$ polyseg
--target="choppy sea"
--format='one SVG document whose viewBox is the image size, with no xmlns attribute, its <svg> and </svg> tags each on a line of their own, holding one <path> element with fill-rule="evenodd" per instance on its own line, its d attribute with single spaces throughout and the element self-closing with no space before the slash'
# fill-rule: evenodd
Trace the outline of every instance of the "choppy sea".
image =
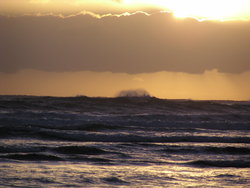
<svg viewBox="0 0 250 188">
<path fill-rule="evenodd" d="M 102 187 L 250 187 L 250 102 L 245 101 L 204 101 L 182 100 L 167 100 L 149 97 L 92 98 L 83 96 L 75 97 L 45 97 L 23 96 L 0 96 L 0 187 Z"/>
</svg>

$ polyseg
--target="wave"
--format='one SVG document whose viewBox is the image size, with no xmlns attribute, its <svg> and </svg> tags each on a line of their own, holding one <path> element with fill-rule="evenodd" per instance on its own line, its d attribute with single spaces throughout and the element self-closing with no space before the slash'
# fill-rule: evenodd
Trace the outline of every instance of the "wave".
<svg viewBox="0 0 250 188">
<path fill-rule="evenodd" d="M 79 162 L 86 162 L 98 164 L 112 165 L 113 164 L 113 160 L 100 157 L 88 157 L 78 156 L 74 156 L 72 157 L 68 157 L 67 160 L 69 160 Z"/>
<path fill-rule="evenodd" d="M 174 100 L 160 99 L 153 97 L 128 97 L 106 98 L 94 98 L 82 96 L 83 97 L 45 97 L 23 96 L 0 96 L 0 109 L 8 109 L 25 110 L 29 109 L 36 110 L 67 110 L 85 112 L 90 112 L 94 111 L 105 112 L 105 113 L 109 112 L 116 113 L 120 110 L 126 112 L 130 109 L 135 109 L 137 107 L 142 111 L 152 110 L 170 112 L 186 112 L 193 113 L 197 112 L 202 113 L 224 113 L 239 114 L 238 112 L 250 112 L 250 103 L 242 101 L 243 102 L 227 101 L 203 101 L 181 100 Z"/>
<path fill-rule="evenodd" d="M 34 131 L 38 129 L 42 130 L 56 130 L 60 131 L 69 130 L 96 132 L 95 131 L 110 131 L 127 129 L 132 130 L 138 129 L 145 130 L 163 131 L 174 130 L 184 130 L 186 131 L 194 129 L 212 130 L 218 130 L 249 131 L 250 118 L 249 114 L 238 115 L 238 119 L 233 121 L 228 117 L 233 114 L 219 115 L 213 115 L 209 114 L 205 115 L 194 115 L 172 114 L 148 114 L 150 113 L 139 115 L 134 114 L 129 116 L 125 111 L 124 114 L 108 114 L 104 115 L 96 114 L 80 114 L 69 112 L 51 113 L 45 112 L 33 113 L 35 112 L 20 112 L 6 115 L 0 113 L 0 135 L 14 134 L 15 136 L 14 130 L 21 132 L 24 131 Z M 134 111 L 130 109 L 131 113 Z"/>
<path fill-rule="evenodd" d="M 222 135 L 214 136 L 216 135 L 211 136 L 207 136 L 191 135 L 190 136 L 183 134 L 180 136 L 176 136 L 170 135 L 164 136 L 155 132 L 151 134 L 147 133 L 147 129 L 144 128 L 144 134 L 138 135 L 136 131 L 134 133 L 129 127 L 125 130 L 116 132 L 98 132 L 74 131 L 46 129 L 42 129 L 31 127 L 13 127 L 15 128 L 7 127 L 0 127 L 0 131 L 1 139 L 12 138 L 32 138 L 46 140 L 70 141 L 93 142 L 161 142 L 165 143 L 170 142 L 202 142 L 225 143 L 250 143 L 250 137 L 246 135 L 247 136 L 228 136 Z M 173 133 L 176 134 L 176 132 Z M 206 134 L 209 135 L 209 133 Z"/>
<path fill-rule="evenodd" d="M 185 145 L 173 145 L 171 144 L 167 146 L 155 143 L 141 142 L 129 142 L 125 143 L 123 142 L 115 143 L 116 147 L 125 149 L 129 147 L 144 148 L 153 149 L 151 150 L 158 153 L 175 154 L 183 155 L 198 154 L 203 154 L 208 155 L 206 154 L 223 155 L 239 155 L 243 156 L 246 155 L 250 155 L 250 147 L 224 146 L 218 146 L 220 147 L 213 146 L 209 146 L 203 145 L 205 146 L 189 145 L 191 144 Z M 20 154 L 27 153 L 52 153 L 70 155 L 91 155 L 89 156 L 96 155 L 105 155 L 109 154 L 112 155 L 116 155 L 123 158 L 127 158 L 131 157 L 127 154 L 122 153 L 117 151 L 117 149 L 111 151 L 104 149 L 92 146 L 73 145 L 65 146 L 61 146 L 53 147 L 49 145 L 47 146 L 43 146 L 21 145 L 11 145 L 7 146 L 0 146 L 0 154 L 15 154 L 22 153 Z"/>
<path fill-rule="evenodd" d="M 0 158 L 7 159 L 19 160 L 32 161 L 62 161 L 63 159 L 57 156 L 51 155 L 42 154 L 38 154 L 34 153 L 35 154 L 9 154 L 0 156 Z"/>
<path fill-rule="evenodd" d="M 250 155 L 250 148 L 242 147 L 217 147 L 205 146 L 201 147 L 197 146 L 193 147 L 177 146 L 171 146 L 173 147 L 169 147 L 159 151 L 161 152 L 170 153 L 189 154 L 195 154 L 199 153 L 199 154 L 203 153 L 208 154 L 219 154 L 238 155 Z"/>
<path fill-rule="evenodd" d="M 0 146 L 0 153 L 30 153 L 45 152 L 48 150 L 48 147 L 42 146 L 44 147 L 35 146 L 37 147 L 25 146 Z"/>
<path fill-rule="evenodd" d="M 230 174 L 221 174 L 214 177 L 219 178 L 240 178 L 241 176 L 234 175 Z"/>
<path fill-rule="evenodd" d="M 240 130 L 249 131 L 250 117 L 250 102 L 218 101 L 202 101 L 180 100 L 169 100 L 159 99 L 152 97 L 129 97 L 107 98 L 73 97 L 43 97 L 21 96 L 0 96 L 0 136 L 3 138 L 9 137 L 26 136 L 31 137 L 33 136 L 48 139 L 63 139 L 62 133 L 67 140 L 72 135 L 66 134 L 70 131 L 94 132 L 113 131 L 126 131 L 137 130 L 160 131 L 165 132 L 171 129 L 183 131 L 193 131 L 197 132 L 197 128 L 209 130 Z M 76 140 L 85 140 L 83 139 L 78 139 L 76 134 Z M 142 138 L 136 138 L 138 141 Z"/>
<path fill-rule="evenodd" d="M 64 154 L 76 154 L 93 155 L 97 155 L 109 153 L 101 149 L 95 147 L 79 146 L 62 146 L 64 147 L 60 147 L 53 149 L 57 152 Z"/>
<path fill-rule="evenodd" d="M 184 164 L 195 166 L 198 167 L 217 167 L 234 168 L 250 168 L 250 162 L 248 161 L 236 160 L 228 161 L 222 160 L 224 161 L 217 160 L 219 161 L 213 160 L 215 161 L 211 160 L 198 160 L 196 161 L 192 161 Z"/>
<path fill-rule="evenodd" d="M 73 155 L 68 156 L 64 156 L 60 157 L 54 154 L 50 154 L 34 153 L 27 153 L 25 154 L 12 154 L 0 155 L 0 159 L 5 159 L 19 161 L 53 161 L 57 162 L 64 161 L 70 161 L 83 162 L 87 162 L 101 164 L 105 163 L 106 165 L 108 164 L 112 164 L 112 160 L 104 158 L 98 157 L 91 157 L 85 156 L 85 157 L 81 155 L 77 155 L 71 156 Z"/>
<path fill-rule="evenodd" d="M 102 178 L 102 182 L 103 181 L 106 183 L 113 185 L 129 185 L 129 182 L 127 182 L 119 178 L 115 177 L 104 177 L 106 178 Z"/>
</svg>

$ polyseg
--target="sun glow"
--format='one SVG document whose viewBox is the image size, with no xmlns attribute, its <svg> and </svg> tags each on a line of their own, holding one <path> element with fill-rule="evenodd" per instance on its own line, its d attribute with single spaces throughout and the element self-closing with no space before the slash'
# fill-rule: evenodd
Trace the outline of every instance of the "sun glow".
<svg viewBox="0 0 250 188">
<path fill-rule="evenodd" d="M 133 13 L 142 11 L 149 14 L 161 11 L 166 12 L 171 12 L 175 17 L 180 18 L 191 17 L 200 20 L 219 20 L 223 21 L 230 20 L 250 20 L 250 0 L 0 0 L 0 14 L 3 15 L 44 14 L 68 15 L 75 14 L 83 11 L 92 12 L 98 14 L 121 14 L 125 12 Z"/>
<path fill-rule="evenodd" d="M 249 2 L 245 0 L 236 0 L 238 1 L 230 0 L 232 1 L 224 0 L 171 0 L 167 2 L 166 3 L 166 7 L 168 6 L 173 12 L 176 17 L 195 17 L 211 19 L 223 19 L 232 18 L 236 16 L 240 16 L 243 11 L 244 13 L 244 10 L 246 6 Z"/>
<path fill-rule="evenodd" d="M 248 10 L 250 6 L 250 1 L 248 0 L 193 0 L 125 0 L 122 2 L 126 5 L 135 5 L 142 4 L 158 6 L 168 11 L 173 12 L 174 16 L 179 18 L 192 17 L 203 19 L 219 20 L 230 19 L 238 19 L 242 17 L 248 16 L 250 11 Z"/>
</svg>

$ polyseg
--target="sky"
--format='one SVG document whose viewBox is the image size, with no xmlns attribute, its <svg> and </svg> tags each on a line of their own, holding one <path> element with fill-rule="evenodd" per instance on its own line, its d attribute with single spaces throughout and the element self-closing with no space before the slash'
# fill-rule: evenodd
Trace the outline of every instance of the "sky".
<svg viewBox="0 0 250 188">
<path fill-rule="evenodd" d="M 0 0 L 0 95 L 37 95 L 70 96 L 81 95 L 113 97 L 121 90 L 134 89 L 144 89 L 154 96 L 162 98 L 178 98 L 206 100 L 250 100 L 250 88 L 248 84 L 250 80 L 250 1 L 246 0 L 219 1 L 209 0 L 154 0 L 62 0 Z"/>
</svg>

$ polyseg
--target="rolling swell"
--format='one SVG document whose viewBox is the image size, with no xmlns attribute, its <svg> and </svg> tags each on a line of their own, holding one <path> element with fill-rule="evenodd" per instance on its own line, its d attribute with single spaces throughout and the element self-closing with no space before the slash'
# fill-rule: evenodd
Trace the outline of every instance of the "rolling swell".
<svg viewBox="0 0 250 188">
<path fill-rule="evenodd" d="M 196 160 L 198 161 L 194 161 L 186 163 L 188 165 L 190 165 L 200 167 L 216 167 L 233 168 L 250 168 L 250 162 L 246 161 L 238 160 L 228 161 L 222 160 L 224 161 L 208 160 Z"/>
<path fill-rule="evenodd" d="M 171 146 L 167 148 L 159 151 L 162 151 L 160 152 L 171 153 L 190 154 L 198 154 L 196 153 L 205 154 L 220 154 L 237 155 L 250 155 L 250 148 L 244 147 L 221 147 L 203 146 L 204 147 L 197 146 L 193 147 L 177 146 Z"/>
<path fill-rule="evenodd" d="M 59 157 L 54 155 L 50 155 L 42 154 L 30 153 L 32 154 L 9 154 L 0 156 L 0 158 L 7 159 L 19 160 L 32 161 L 62 161 L 63 159 Z"/>
<path fill-rule="evenodd" d="M 87 162 L 104 163 L 108 163 L 113 161 L 102 157 L 98 157 L 109 154 L 121 156 L 124 154 L 117 152 L 111 152 L 103 150 L 103 149 L 92 146 L 82 146 L 77 145 L 63 146 L 53 147 L 53 144 L 52 147 L 49 143 L 41 147 L 29 146 L 27 146 L 23 147 L 19 145 L 11 145 L 3 147 L 2 145 L 0 148 L 0 159 L 12 160 L 23 161 L 80 161 Z M 91 157 L 93 156 L 99 156 L 97 157 Z"/>
<path fill-rule="evenodd" d="M 171 135 L 162 136 L 161 134 L 157 135 L 157 131 L 152 132 L 151 133 L 152 129 L 144 127 L 143 134 L 137 134 L 137 132 L 132 130 L 133 128 L 123 126 L 122 129 L 113 129 L 113 131 L 103 132 L 108 130 L 106 129 L 99 129 L 94 131 L 78 130 L 74 130 L 68 131 L 68 130 L 40 128 L 36 127 L 28 126 L 19 126 L 9 127 L 3 126 L 5 127 L 0 127 L 0 134 L 2 139 L 7 138 L 32 138 L 46 140 L 70 141 L 89 142 L 165 142 L 163 143 L 172 142 L 201 142 L 224 143 L 250 143 L 250 137 L 246 135 L 247 136 L 214 136 L 209 136 L 209 132 L 202 136 L 196 135 L 186 135 L 185 130 L 176 130 L 176 132 L 183 132 L 178 134 L 184 134 L 179 136 L 174 136 L 170 131 Z M 167 131 L 160 129 L 158 132 L 166 133 Z M 173 129 L 172 132 L 175 132 Z"/>
<path fill-rule="evenodd" d="M 64 154 L 78 154 L 91 155 L 95 155 L 106 154 L 107 152 L 101 149 L 95 147 L 79 146 L 63 146 L 65 147 L 60 147 L 53 149 L 57 152 Z"/>
<path fill-rule="evenodd" d="M 134 109 L 133 113 L 136 112 L 148 111 L 153 109 L 157 112 L 161 111 L 170 112 L 205 112 L 222 114 L 223 113 L 229 113 L 234 114 L 237 116 L 241 114 L 240 112 L 250 112 L 250 106 L 249 102 L 220 101 L 203 101 L 181 100 L 170 100 L 160 99 L 153 97 L 129 97 L 107 98 L 103 98 L 77 97 L 44 97 L 22 96 L 0 96 L 0 109 L 6 110 L 10 109 L 23 110 L 30 110 L 30 109 L 38 111 L 41 110 L 51 111 L 58 110 L 64 111 L 66 110 L 78 112 L 99 112 L 112 113 L 116 114 L 120 112 L 128 112 L 128 110 Z M 141 109 L 136 109 L 138 107 Z"/>
</svg>

